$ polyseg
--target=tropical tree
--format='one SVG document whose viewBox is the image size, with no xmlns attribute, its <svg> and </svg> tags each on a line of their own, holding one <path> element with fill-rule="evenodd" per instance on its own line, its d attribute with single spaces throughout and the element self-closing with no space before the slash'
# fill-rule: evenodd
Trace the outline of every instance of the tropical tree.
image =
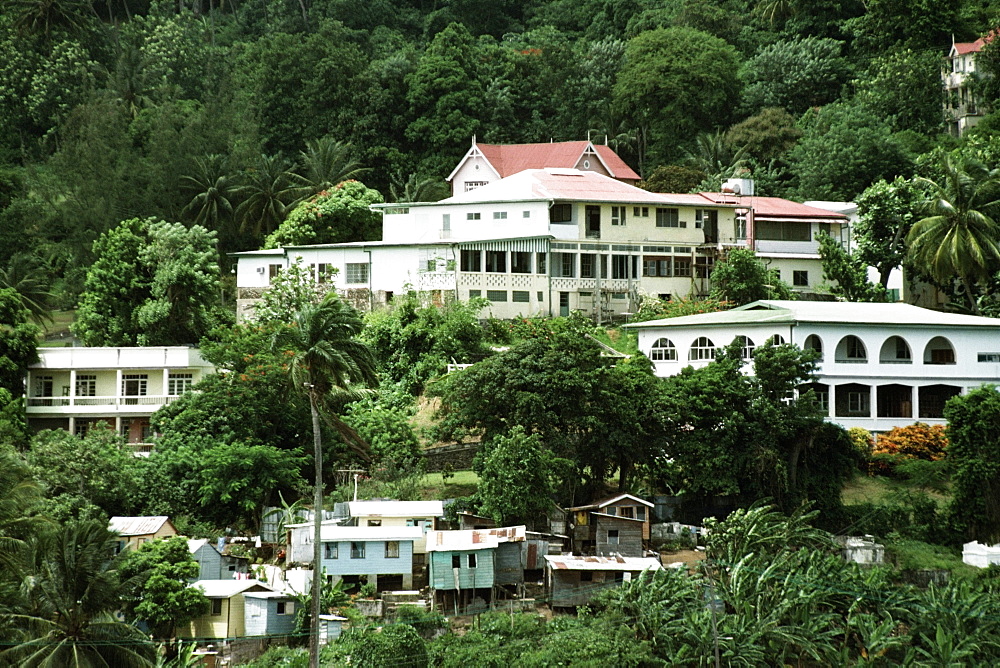
<svg viewBox="0 0 1000 668">
<path fill-rule="evenodd" d="M 258 237 L 271 232 L 284 220 L 290 204 L 296 197 L 294 188 L 289 179 L 290 164 L 281 157 L 262 154 L 256 164 L 244 172 L 244 182 L 236 188 L 236 193 L 243 198 L 235 211 L 235 216 L 243 232 Z"/>
<path fill-rule="evenodd" d="M 312 625 L 310 639 L 310 666 L 318 666 L 321 580 L 318 570 L 321 562 L 321 531 L 323 512 L 323 464 L 321 418 L 325 419 L 356 452 L 368 459 L 361 440 L 336 414 L 335 407 L 338 402 L 359 396 L 358 384 L 376 384 L 375 361 L 368 347 L 356 339 L 363 326 L 357 311 L 331 292 L 318 305 L 308 304 L 292 315 L 291 321 L 277 331 L 271 341 L 272 353 L 286 356 L 288 373 L 293 389 L 306 395 L 309 399 L 312 421 L 315 477 L 314 488 L 314 542 L 312 593 Z"/>
<path fill-rule="evenodd" d="M 421 176 L 416 173 L 411 173 L 404 181 L 401 174 L 397 174 L 392 180 L 389 191 L 391 200 L 395 202 L 432 202 L 441 200 L 449 196 L 450 190 L 447 183 L 438 178 Z"/>
<path fill-rule="evenodd" d="M 920 177 L 916 180 L 929 186 L 930 194 L 922 203 L 923 217 L 914 224 L 907 237 L 910 257 L 940 284 L 950 284 L 957 277 L 964 288 L 970 309 L 979 314 L 975 285 L 989 280 L 1000 258 L 1000 229 L 998 225 L 1000 210 L 1000 169 L 991 169 L 975 159 L 946 156 L 942 163 L 942 178 L 935 180 Z"/>
<path fill-rule="evenodd" d="M 308 141 L 305 150 L 299 153 L 299 171 L 289 172 L 289 179 L 295 185 L 294 189 L 300 200 L 332 188 L 338 184 L 351 179 L 356 179 L 369 170 L 354 159 L 354 150 L 351 142 L 342 142 L 329 137 L 325 137 Z"/>
<path fill-rule="evenodd" d="M 51 319 L 48 308 L 48 302 L 54 297 L 48 288 L 46 272 L 37 257 L 23 253 L 16 253 L 10 257 L 5 267 L 0 267 L 0 288 L 11 288 L 17 293 L 22 305 L 30 314 L 32 320 L 39 324 Z"/>
<path fill-rule="evenodd" d="M 203 157 L 196 158 L 194 174 L 181 177 L 182 188 L 195 194 L 184 210 L 195 224 L 203 225 L 211 229 L 218 229 L 220 221 L 233 214 L 233 200 L 236 194 L 236 186 L 230 174 L 225 156 L 214 154 Z"/>
<path fill-rule="evenodd" d="M 117 569 L 121 558 L 112 558 L 118 537 L 109 531 L 103 521 L 93 520 L 68 524 L 60 530 L 38 536 L 30 542 L 24 562 L 18 570 L 24 601 L 22 611 L 12 616 L 20 631 L 17 644 L 0 653 L 0 664 L 25 666 L 58 666 L 70 668 L 90 668 L 98 666 L 119 666 L 126 668 L 151 666 L 155 658 L 155 648 L 144 633 L 136 627 L 115 619 L 114 614 L 121 606 L 123 595 L 134 583 L 121 577 Z"/>
<path fill-rule="evenodd" d="M 30 469 L 14 450 L 5 445 L 0 447 L 0 569 L 13 569 L 17 552 L 33 526 L 40 520 L 32 517 L 29 511 L 41 499 L 41 489 L 32 477 Z"/>
</svg>

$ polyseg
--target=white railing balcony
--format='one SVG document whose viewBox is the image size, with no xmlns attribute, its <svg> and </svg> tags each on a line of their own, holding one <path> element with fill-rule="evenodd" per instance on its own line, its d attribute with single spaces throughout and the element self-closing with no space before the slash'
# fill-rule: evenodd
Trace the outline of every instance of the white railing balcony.
<svg viewBox="0 0 1000 668">
<path fill-rule="evenodd" d="M 168 395 L 143 395 L 141 396 L 68 396 L 52 397 L 48 396 L 27 398 L 27 412 L 32 413 L 105 412 L 117 412 L 142 411 L 144 407 L 156 408 L 168 404 L 179 397 Z"/>
</svg>

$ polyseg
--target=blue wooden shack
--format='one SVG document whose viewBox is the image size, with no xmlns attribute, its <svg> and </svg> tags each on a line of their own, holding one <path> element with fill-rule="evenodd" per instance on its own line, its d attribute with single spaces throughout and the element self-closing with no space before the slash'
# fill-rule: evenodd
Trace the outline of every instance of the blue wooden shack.
<svg viewBox="0 0 1000 668">
<path fill-rule="evenodd" d="M 426 536 L 429 568 L 429 581 L 433 594 L 433 604 L 455 612 L 468 606 L 476 599 L 491 602 L 505 585 L 512 585 L 516 594 L 523 583 L 522 549 L 519 543 L 525 542 L 526 526 L 496 528 L 453 531 L 429 531 Z"/>
<path fill-rule="evenodd" d="M 244 592 L 245 608 L 244 620 L 246 636 L 259 636 L 290 635 L 294 632 L 295 622 L 295 600 L 286 592 L 277 592 L 257 591 L 259 592 Z"/>
<path fill-rule="evenodd" d="M 424 532 L 420 526 L 340 526 L 324 523 L 322 527 L 322 551 L 320 569 L 333 583 L 342 579 L 349 585 L 365 581 L 374 584 L 379 591 L 404 589 L 412 589 L 413 551 L 414 542 L 423 538 Z M 289 563 L 311 563 L 313 555 L 312 537 L 314 528 L 312 524 L 297 524 L 289 527 L 290 539 L 287 552 Z"/>
</svg>

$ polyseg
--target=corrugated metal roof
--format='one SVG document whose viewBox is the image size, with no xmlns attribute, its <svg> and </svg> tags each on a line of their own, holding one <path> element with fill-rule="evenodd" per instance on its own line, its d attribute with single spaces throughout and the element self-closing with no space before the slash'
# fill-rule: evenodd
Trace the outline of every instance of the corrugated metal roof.
<svg viewBox="0 0 1000 668">
<path fill-rule="evenodd" d="M 419 527 L 370 527 L 340 526 L 324 524 L 321 529 L 321 540 L 326 541 L 354 541 L 415 540 L 420 538 L 423 534 L 423 529 Z M 295 524 L 288 528 L 310 527 L 309 535 L 312 535 L 311 524 Z"/>
<path fill-rule="evenodd" d="M 655 505 L 650 502 L 630 494 L 621 494 L 616 496 L 612 497 L 586 505 L 569 508 L 565 509 L 570 511 L 603 508 L 624 499 L 630 499 L 647 506 L 651 508 Z"/>
<path fill-rule="evenodd" d="M 984 38 L 980 38 L 973 42 L 958 42 L 954 43 L 954 49 L 957 55 L 966 55 L 970 53 L 979 53 L 985 45 L 985 41 Z"/>
<path fill-rule="evenodd" d="M 846 222 L 847 218 L 841 213 L 776 197 L 761 197 L 753 196 L 736 199 L 732 194 L 704 192 L 699 194 L 714 202 L 731 204 L 738 201 L 739 205 L 738 209 L 753 208 L 755 219 L 773 219 L 778 220 L 788 218 L 812 221 L 819 219 L 824 219 L 830 222 L 841 221 Z"/>
<path fill-rule="evenodd" d="M 427 531 L 426 551 L 463 551 L 489 549 L 496 548 L 500 543 L 511 542 L 523 542 L 526 537 L 526 526 L 521 525 L 512 527 L 502 527 L 487 529 L 476 529 L 452 531 Z"/>
<path fill-rule="evenodd" d="M 624 326 L 636 328 L 743 325 L 748 324 L 794 324 L 798 322 L 871 325 L 882 324 L 900 326 L 1000 327 L 1000 319 L 949 313 L 938 312 L 903 303 L 876 303 L 761 300 L 732 310 L 629 324 Z"/>
<path fill-rule="evenodd" d="M 503 145 L 487 144 L 476 144 L 476 146 L 501 177 L 506 177 L 527 169 L 560 168 L 574 168 L 583 156 L 588 147 L 592 145 L 590 141 L 569 141 L 561 142 Z M 593 145 L 595 151 L 614 178 L 639 181 L 639 175 L 622 160 L 610 147 Z"/>
<path fill-rule="evenodd" d="M 228 598 L 256 587 L 261 587 L 268 591 L 274 591 L 273 587 L 265 583 L 253 579 L 237 580 L 201 580 L 193 582 L 189 586 L 193 588 L 201 588 L 207 597 L 212 598 Z"/>
<path fill-rule="evenodd" d="M 662 565 L 655 557 L 629 557 L 613 556 L 609 557 L 558 555 L 543 555 L 550 567 L 555 570 L 604 571 L 625 571 L 662 570 Z"/>
<path fill-rule="evenodd" d="M 109 519 L 109 529 L 123 537 L 148 535 L 154 534 L 161 529 L 165 522 L 169 522 L 169 516 L 153 516 L 131 517 L 116 516 Z"/>
<path fill-rule="evenodd" d="M 443 501 L 357 501 L 349 502 L 349 512 L 352 517 L 399 517 L 414 518 L 439 517 L 444 514 Z"/>
<path fill-rule="evenodd" d="M 265 592 L 245 592 L 244 596 L 248 598 L 270 599 L 281 598 L 289 599 L 295 597 L 291 592 L 272 591 L 267 591 Z"/>
<path fill-rule="evenodd" d="M 672 204 L 724 207 L 724 203 L 715 202 L 696 194 L 667 194 L 653 193 L 596 172 L 567 169 L 548 168 L 544 169 L 528 169 L 470 191 L 461 193 L 443 200 L 436 204 L 470 204 L 503 201 L 531 201 L 568 200 L 598 202 L 614 202 L 668 206 Z M 736 207 L 730 203 L 729 208 Z"/>
</svg>

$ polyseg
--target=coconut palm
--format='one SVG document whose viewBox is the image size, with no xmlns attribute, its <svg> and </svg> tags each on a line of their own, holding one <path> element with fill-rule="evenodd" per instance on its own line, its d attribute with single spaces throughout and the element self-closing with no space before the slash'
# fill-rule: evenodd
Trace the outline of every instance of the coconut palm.
<svg viewBox="0 0 1000 668">
<path fill-rule="evenodd" d="M 308 141 L 305 151 L 300 152 L 298 171 L 288 172 L 289 180 L 295 185 L 294 191 L 300 201 L 318 193 L 327 190 L 344 181 L 356 178 L 369 170 L 353 159 L 353 148 L 350 142 L 341 142 L 326 136 L 316 140 Z"/>
<path fill-rule="evenodd" d="M 120 580 L 116 570 L 118 559 L 112 558 L 117 539 L 100 520 L 70 523 L 58 531 L 36 537 L 29 544 L 19 573 L 26 610 L 11 617 L 20 630 L 19 643 L 0 654 L 0 664 L 26 667 L 57 666 L 70 668 L 98 666 L 144 667 L 153 665 L 155 649 L 145 634 L 137 628 L 115 619 L 114 612 L 120 607 L 122 595 L 131 588 L 132 582 Z"/>
<path fill-rule="evenodd" d="M 96 15 L 90 3 L 84 0 L 6 0 L 0 5 L 4 13 L 12 17 L 14 27 L 23 35 L 31 35 L 42 36 L 47 42 L 51 37 L 53 32 L 64 31 L 70 34 L 83 33 Z"/>
<path fill-rule="evenodd" d="M 46 321 L 51 321 L 48 305 L 53 296 L 48 289 L 47 272 L 37 257 L 21 253 L 16 253 L 9 258 L 6 266 L 0 268 L 0 288 L 9 288 L 15 290 L 23 308 L 29 312 L 32 320 L 41 325 Z"/>
<path fill-rule="evenodd" d="M 963 284 L 971 311 L 978 314 L 976 283 L 988 280 L 1000 259 L 1000 229 L 998 223 L 1000 212 L 1000 170 L 988 168 L 980 162 L 971 159 L 959 160 L 947 155 L 942 162 L 942 178 L 936 181 L 924 178 L 916 179 L 928 186 L 930 193 L 921 206 L 924 216 L 913 225 L 907 237 L 910 258 L 940 284 L 952 283 L 956 278 Z"/>
<path fill-rule="evenodd" d="M 734 176 L 737 171 L 741 169 L 746 158 L 746 147 L 740 147 L 735 149 L 727 142 L 725 132 L 717 131 L 713 133 L 701 133 L 696 137 L 694 150 L 685 150 L 685 164 L 709 175 L 713 175 L 725 179 Z"/>
<path fill-rule="evenodd" d="M 312 418 L 315 478 L 314 485 L 314 518 L 312 602 L 312 624 L 310 640 L 310 666 L 317 666 L 321 578 L 319 574 L 321 559 L 321 533 L 323 501 L 323 469 L 321 419 L 325 420 L 354 450 L 368 458 L 363 441 L 337 416 L 334 407 L 337 402 L 359 396 L 357 389 L 360 384 L 374 384 L 376 380 L 374 358 L 368 347 L 356 339 L 363 326 L 358 312 L 331 292 L 318 304 L 307 304 L 292 316 L 292 321 L 277 330 L 271 341 L 272 352 L 285 359 L 293 389 L 308 396 Z"/>
<path fill-rule="evenodd" d="M 244 182 L 234 190 L 243 199 L 234 212 L 242 231 L 249 232 L 257 237 L 265 236 L 276 228 L 283 222 L 291 205 L 296 198 L 294 187 L 289 178 L 289 163 L 282 157 L 261 155 L 256 165 L 244 171 Z"/>
<path fill-rule="evenodd" d="M 449 196 L 450 190 L 447 183 L 439 179 L 431 177 L 421 177 L 412 172 L 404 181 L 399 173 L 393 178 L 390 187 L 390 195 L 392 200 L 396 202 L 436 202 Z"/>
<path fill-rule="evenodd" d="M 181 177 L 181 187 L 194 194 L 183 213 L 193 217 L 192 222 L 215 230 L 219 228 L 220 221 L 233 215 L 232 201 L 236 195 L 236 185 L 230 176 L 226 156 L 212 154 L 201 158 L 196 158 L 194 173 Z"/>
</svg>

